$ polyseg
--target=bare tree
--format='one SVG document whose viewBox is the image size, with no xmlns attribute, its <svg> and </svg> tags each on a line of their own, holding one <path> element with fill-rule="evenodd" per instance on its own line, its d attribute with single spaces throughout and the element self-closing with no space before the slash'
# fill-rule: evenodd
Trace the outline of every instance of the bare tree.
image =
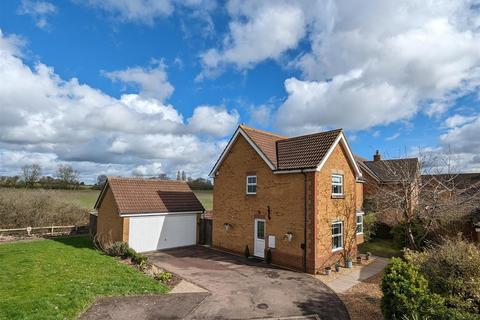
<svg viewBox="0 0 480 320">
<path fill-rule="evenodd" d="M 34 164 L 30 165 L 25 165 L 22 167 L 22 171 L 21 175 L 26 187 L 33 187 L 36 182 L 40 179 L 41 173 L 41 167 L 37 164 Z"/>
<path fill-rule="evenodd" d="M 70 166 L 68 165 L 59 165 L 57 169 L 57 177 L 61 182 L 63 186 L 63 187 L 67 188 L 72 187 L 76 188 L 79 183 L 78 179 L 79 175 L 78 171 L 77 171 Z"/>
<path fill-rule="evenodd" d="M 380 161 L 376 162 L 377 169 L 381 174 L 389 179 L 374 185 L 375 190 L 373 198 L 375 211 L 381 215 L 396 219 L 405 226 L 405 232 L 406 242 L 411 249 L 418 249 L 420 244 L 435 231 L 445 230 L 455 221 L 461 221 L 476 208 L 480 206 L 479 198 L 480 192 L 479 186 L 471 183 L 462 183 L 461 175 L 455 169 L 451 156 L 447 154 L 430 153 L 432 154 L 422 154 L 419 159 L 413 158 L 409 159 Z M 416 224 L 421 224 L 421 231 L 416 228 Z"/>
</svg>

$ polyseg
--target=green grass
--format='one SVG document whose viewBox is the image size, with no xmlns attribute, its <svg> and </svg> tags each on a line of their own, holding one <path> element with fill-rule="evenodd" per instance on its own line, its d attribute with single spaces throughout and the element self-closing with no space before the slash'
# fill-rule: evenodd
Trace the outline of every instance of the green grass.
<svg viewBox="0 0 480 320">
<path fill-rule="evenodd" d="M 100 192 L 99 190 L 85 189 L 78 190 L 54 190 L 54 192 L 58 193 L 61 198 L 69 202 L 76 204 L 81 207 L 88 209 L 92 209 L 98 197 Z"/>
<path fill-rule="evenodd" d="M 0 244 L 0 319 L 74 319 L 84 310 L 89 307 L 96 297 L 105 296 L 156 293 L 164 293 L 169 289 L 140 272 L 109 257 L 92 248 L 92 242 L 87 237 L 72 237 L 37 241 Z"/>
<path fill-rule="evenodd" d="M 362 253 L 370 252 L 371 254 L 382 257 L 388 258 L 401 256 L 402 254 L 401 250 L 395 247 L 392 240 L 380 239 L 371 239 L 370 241 L 363 243 L 359 245 L 359 251 Z"/>
<path fill-rule="evenodd" d="M 194 190 L 194 192 L 195 194 L 206 210 L 209 210 L 213 209 L 213 190 Z"/>
</svg>

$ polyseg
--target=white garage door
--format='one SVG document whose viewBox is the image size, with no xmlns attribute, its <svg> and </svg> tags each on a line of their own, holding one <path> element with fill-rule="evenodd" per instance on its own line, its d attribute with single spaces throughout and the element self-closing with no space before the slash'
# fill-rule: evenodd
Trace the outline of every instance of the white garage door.
<svg viewBox="0 0 480 320">
<path fill-rule="evenodd" d="M 129 246 L 138 252 L 144 252 L 170 248 L 192 245 L 196 244 L 196 235 L 197 223 L 196 214 L 166 214 L 168 215 L 148 216 L 130 217 L 129 228 Z"/>
</svg>

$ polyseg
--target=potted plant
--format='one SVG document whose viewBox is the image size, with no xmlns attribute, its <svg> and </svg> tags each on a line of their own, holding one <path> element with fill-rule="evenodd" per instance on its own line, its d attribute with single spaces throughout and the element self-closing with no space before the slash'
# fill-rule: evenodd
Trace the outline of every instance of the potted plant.
<svg viewBox="0 0 480 320">
<path fill-rule="evenodd" d="M 361 264 L 362 260 L 362 258 L 359 254 L 359 256 L 357 256 L 356 260 L 357 258 L 357 263 L 360 264 Z"/>
<path fill-rule="evenodd" d="M 347 256 L 345 259 L 345 267 L 348 268 L 352 268 L 353 266 L 352 260 L 351 258 Z"/>
<path fill-rule="evenodd" d="M 366 260 L 370 260 L 371 254 L 372 253 L 368 252 L 366 254 Z"/>
<path fill-rule="evenodd" d="M 340 263 L 338 260 L 335 264 L 335 271 L 338 272 L 340 271 Z"/>
<path fill-rule="evenodd" d="M 325 273 L 326 275 L 330 275 L 331 271 L 331 267 L 326 267 L 325 269 Z"/>
</svg>

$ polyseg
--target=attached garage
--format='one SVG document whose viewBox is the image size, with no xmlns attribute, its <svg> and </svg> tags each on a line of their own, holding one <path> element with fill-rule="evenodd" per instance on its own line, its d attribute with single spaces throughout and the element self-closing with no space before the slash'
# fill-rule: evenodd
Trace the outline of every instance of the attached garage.
<svg viewBox="0 0 480 320">
<path fill-rule="evenodd" d="M 97 229 L 97 240 L 105 244 L 119 241 L 126 242 L 138 252 L 145 252 L 192 245 L 198 243 L 198 224 L 199 214 L 204 213 L 204 208 L 186 183 L 182 181 L 109 177 L 107 182 L 99 197 L 95 206 L 98 212 Z"/>
</svg>

